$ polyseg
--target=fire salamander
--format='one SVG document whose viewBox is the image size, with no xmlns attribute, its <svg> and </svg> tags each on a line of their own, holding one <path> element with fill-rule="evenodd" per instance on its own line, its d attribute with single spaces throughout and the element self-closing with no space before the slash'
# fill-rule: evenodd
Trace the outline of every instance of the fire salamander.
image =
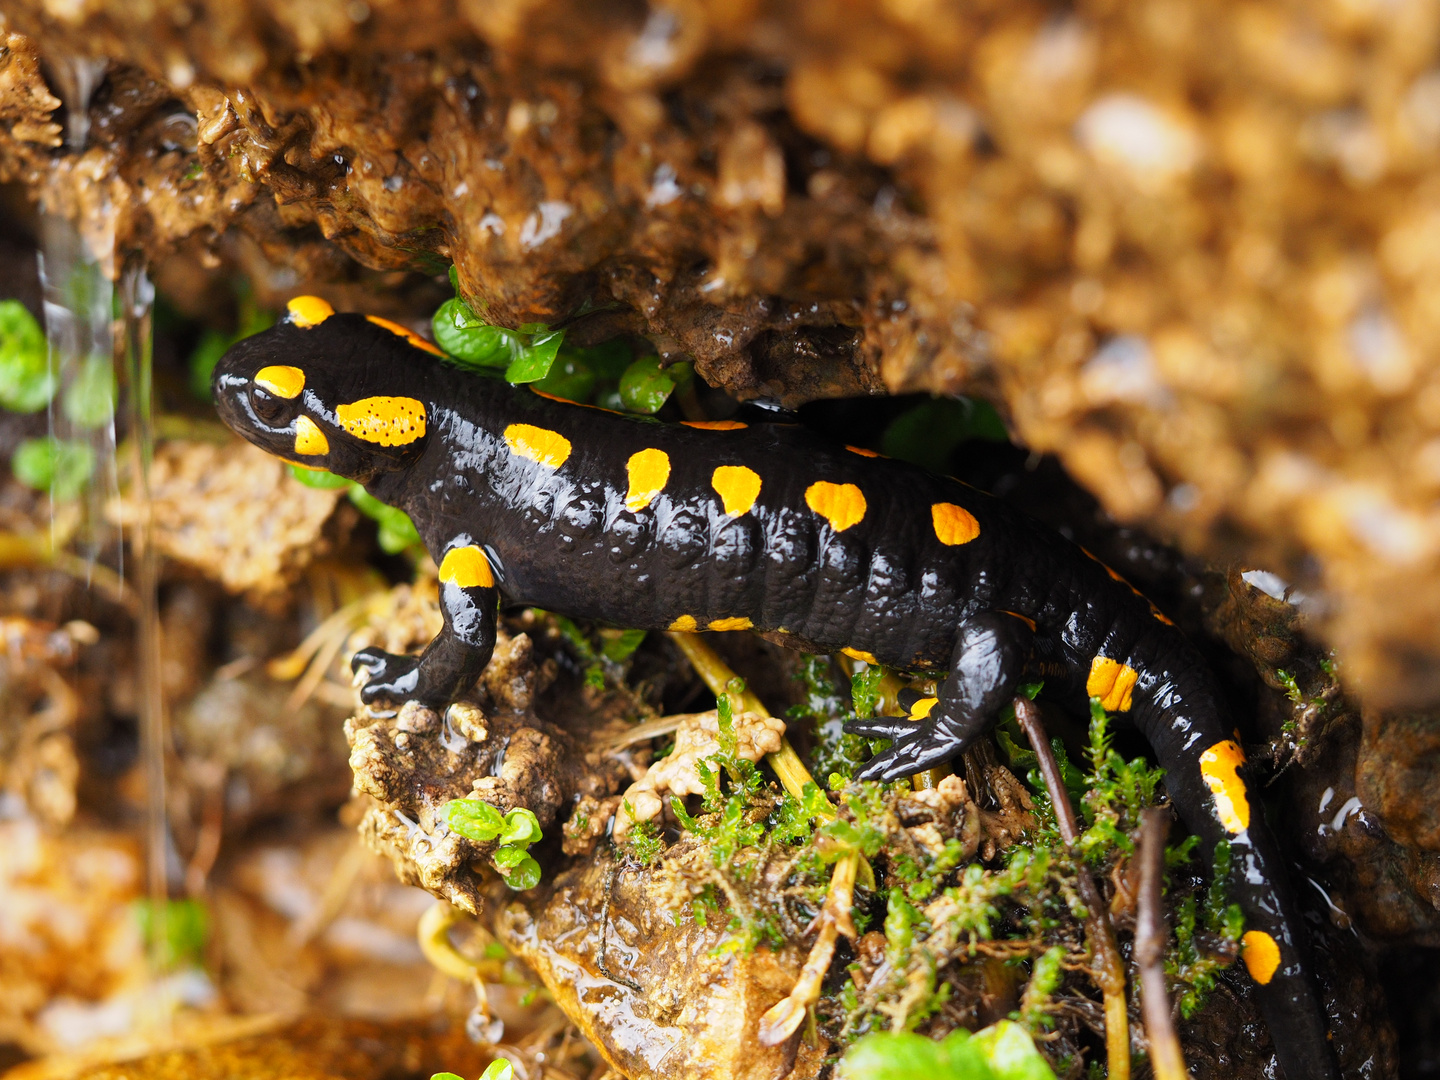
<svg viewBox="0 0 1440 1080">
<path fill-rule="evenodd" d="M 281 458 L 360 481 L 373 496 L 408 513 L 439 566 L 444 628 L 418 658 L 364 649 L 353 662 L 369 671 L 365 702 L 416 700 L 441 707 L 469 689 L 491 659 L 499 604 L 523 604 L 628 627 L 693 631 L 754 630 L 782 643 L 914 671 L 947 672 L 936 696 L 920 699 L 902 716 L 851 722 L 848 731 L 893 740 L 859 772 L 862 779 L 901 778 L 953 758 L 986 729 L 1023 682 L 1043 677 L 1046 695 L 1083 711 L 1091 696 L 1139 729 L 1166 770 L 1168 791 L 1190 829 L 1210 845 L 1227 838 L 1235 851 L 1233 888 L 1247 917 L 1241 952 L 1289 1080 L 1337 1076 L 1277 846 L 1243 777 L 1245 761 L 1206 663 L 1170 621 L 1113 572 L 1052 531 L 961 483 L 856 447 L 835 446 L 795 425 L 726 421 L 666 424 L 562 401 L 442 364 L 437 348 L 385 319 L 335 313 L 323 300 L 302 296 L 281 323 L 232 347 L 215 369 L 213 386 L 220 415 L 240 435 Z"/>
</svg>

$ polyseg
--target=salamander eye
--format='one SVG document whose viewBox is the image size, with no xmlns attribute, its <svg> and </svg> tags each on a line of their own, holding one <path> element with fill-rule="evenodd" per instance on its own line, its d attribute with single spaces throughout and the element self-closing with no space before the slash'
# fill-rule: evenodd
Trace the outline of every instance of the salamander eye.
<svg viewBox="0 0 1440 1080">
<path fill-rule="evenodd" d="M 251 404 L 256 416 L 263 422 L 270 424 L 279 423 L 287 409 L 288 402 L 284 399 L 276 396 L 257 386 L 253 386 L 250 391 Z"/>
</svg>

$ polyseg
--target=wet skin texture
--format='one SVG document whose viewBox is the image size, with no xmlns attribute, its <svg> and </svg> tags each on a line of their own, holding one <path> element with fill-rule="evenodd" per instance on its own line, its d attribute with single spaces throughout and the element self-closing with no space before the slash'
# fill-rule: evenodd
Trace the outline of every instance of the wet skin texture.
<svg viewBox="0 0 1440 1080">
<path fill-rule="evenodd" d="M 953 758 L 986 729 L 1020 683 L 1044 679 L 1045 695 L 1084 713 L 1091 695 L 1143 733 L 1165 770 L 1168 790 L 1189 828 L 1210 845 L 1228 838 L 1236 858 L 1232 890 L 1246 913 L 1244 955 L 1288 1080 L 1337 1076 L 1277 847 L 1241 776 L 1243 765 L 1212 676 L 1185 636 L 1117 575 L 1057 534 L 973 488 L 909 465 L 829 443 L 796 426 L 777 424 L 670 425 L 563 402 L 451 367 L 400 328 L 300 297 L 284 322 L 231 348 L 215 369 L 213 385 L 219 413 L 236 432 L 273 454 L 362 482 L 372 495 L 409 513 L 440 569 L 444 629 L 417 659 L 365 649 L 353 662 L 371 673 L 361 695 L 366 702 L 416 700 L 441 707 L 469 689 L 491 658 L 498 605 L 523 604 L 628 627 L 687 630 L 753 629 L 799 649 L 848 654 L 909 671 L 948 672 L 937 695 L 911 705 L 909 716 L 851 722 L 847 730 L 894 741 L 859 774 L 866 779 L 896 779 Z"/>
</svg>

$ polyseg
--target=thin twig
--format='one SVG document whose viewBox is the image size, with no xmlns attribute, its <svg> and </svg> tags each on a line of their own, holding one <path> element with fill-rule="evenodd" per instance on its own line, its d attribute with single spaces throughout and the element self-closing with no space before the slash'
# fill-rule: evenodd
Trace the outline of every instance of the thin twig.
<svg viewBox="0 0 1440 1080">
<path fill-rule="evenodd" d="M 1103 993 L 1105 1011 L 1108 1080 L 1128 1080 L 1130 1073 L 1129 1035 L 1125 970 L 1104 902 L 1092 876 L 1076 854 L 1077 889 L 1087 912 L 1085 920 L 1086 935 L 1092 958 L 1092 977 Z M 1036 706 L 1025 696 L 1016 696 L 1014 703 L 1016 718 L 1034 750 L 1055 814 L 1062 840 L 1073 849 L 1079 838 L 1078 821 Z"/>
<path fill-rule="evenodd" d="M 1166 811 L 1156 807 L 1143 810 L 1139 848 L 1140 878 L 1135 946 L 1135 955 L 1140 975 L 1142 1010 L 1155 1080 L 1186 1080 L 1188 1075 L 1180 1045 L 1173 1025 L 1163 969 L 1163 959 L 1169 932 L 1162 899 L 1162 886 L 1165 842 L 1169 824 Z"/>
</svg>

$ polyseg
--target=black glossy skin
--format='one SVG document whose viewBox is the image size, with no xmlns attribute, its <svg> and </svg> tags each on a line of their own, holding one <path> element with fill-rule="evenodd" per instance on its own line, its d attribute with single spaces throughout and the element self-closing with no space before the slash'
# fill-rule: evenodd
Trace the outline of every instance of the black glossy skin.
<svg viewBox="0 0 1440 1080">
<path fill-rule="evenodd" d="M 1142 732 L 1167 772 L 1167 787 L 1188 826 L 1210 844 L 1229 838 L 1235 854 L 1233 889 L 1251 929 L 1264 929 L 1281 945 L 1281 965 L 1269 984 L 1255 987 L 1289 1080 L 1336 1077 L 1321 1013 L 1305 966 L 1279 853 L 1255 798 L 1249 830 L 1232 836 L 1222 827 L 1196 761 L 1202 751 L 1232 736 L 1216 685 L 1197 651 L 1141 597 L 1061 536 L 976 490 L 896 460 L 861 456 L 793 426 L 763 423 L 725 432 L 670 425 L 560 402 L 447 366 L 359 315 L 333 315 L 311 328 L 282 323 L 233 347 L 213 376 L 217 407 L 229 426 L 265 450 L 361 481 L 376 498 L 407 511 L 437 562 L 453 547 L 475 542 L 490 558 L 494 588 L 441 588 L 446 627 L 419 659 L 366 650 L 354 662 L 370 669 L 365 701 L 416 699 L 442 706 L 469 688 L 490 660 L 498 604 L 524 604 L 627 627 L 664 629 L 686 614 L 699 623 L 741 617 L 813 651 L 861 650 L 891 667 L 950 672 L 927 719 L 887 718 L 851 723 L 850 730 L 895 741 L 867 765 L 861 777 L 894 779 L 952 758 L 988 727 L 1021 682 L 1043 677 L 1046 695 L 1085 712 L 1087 675 L 1098 652 L 1137 671 L 1132 708 L 1121 714 Z M 384 447 L 361 441 L 335 426 L 335 406 L 380 394 L 423 401 L 427 434 L 405 447 Z M 840 533 L 806 505 L 805 489 L 817 480 L 856 484 L 868 503 L 863 520 Z M 672 470 L 663 492 L 638 513 L 625 509 L 628 458 L 652 446 L 668 453 Z M 516 422 L 563 434 L 573 449 L 559 468 L 512 454 L 501 433 Z M 762 488 L 751 512 L 731 518 L 710 482 L 719 465 L 746 465 L 761 476 Z M 306 374 L 304 393 L 259 417 L 251 378 L 262 366 L 296 366 Z M 978 537 L 950 547 L 936 537 L 930 506 L 941 501 L 963 506 L 979 521 Z M 330 452 L 319 458 L 296 458 L 295 419 L 303 411 L 326 433 Z"/>
</svg>

